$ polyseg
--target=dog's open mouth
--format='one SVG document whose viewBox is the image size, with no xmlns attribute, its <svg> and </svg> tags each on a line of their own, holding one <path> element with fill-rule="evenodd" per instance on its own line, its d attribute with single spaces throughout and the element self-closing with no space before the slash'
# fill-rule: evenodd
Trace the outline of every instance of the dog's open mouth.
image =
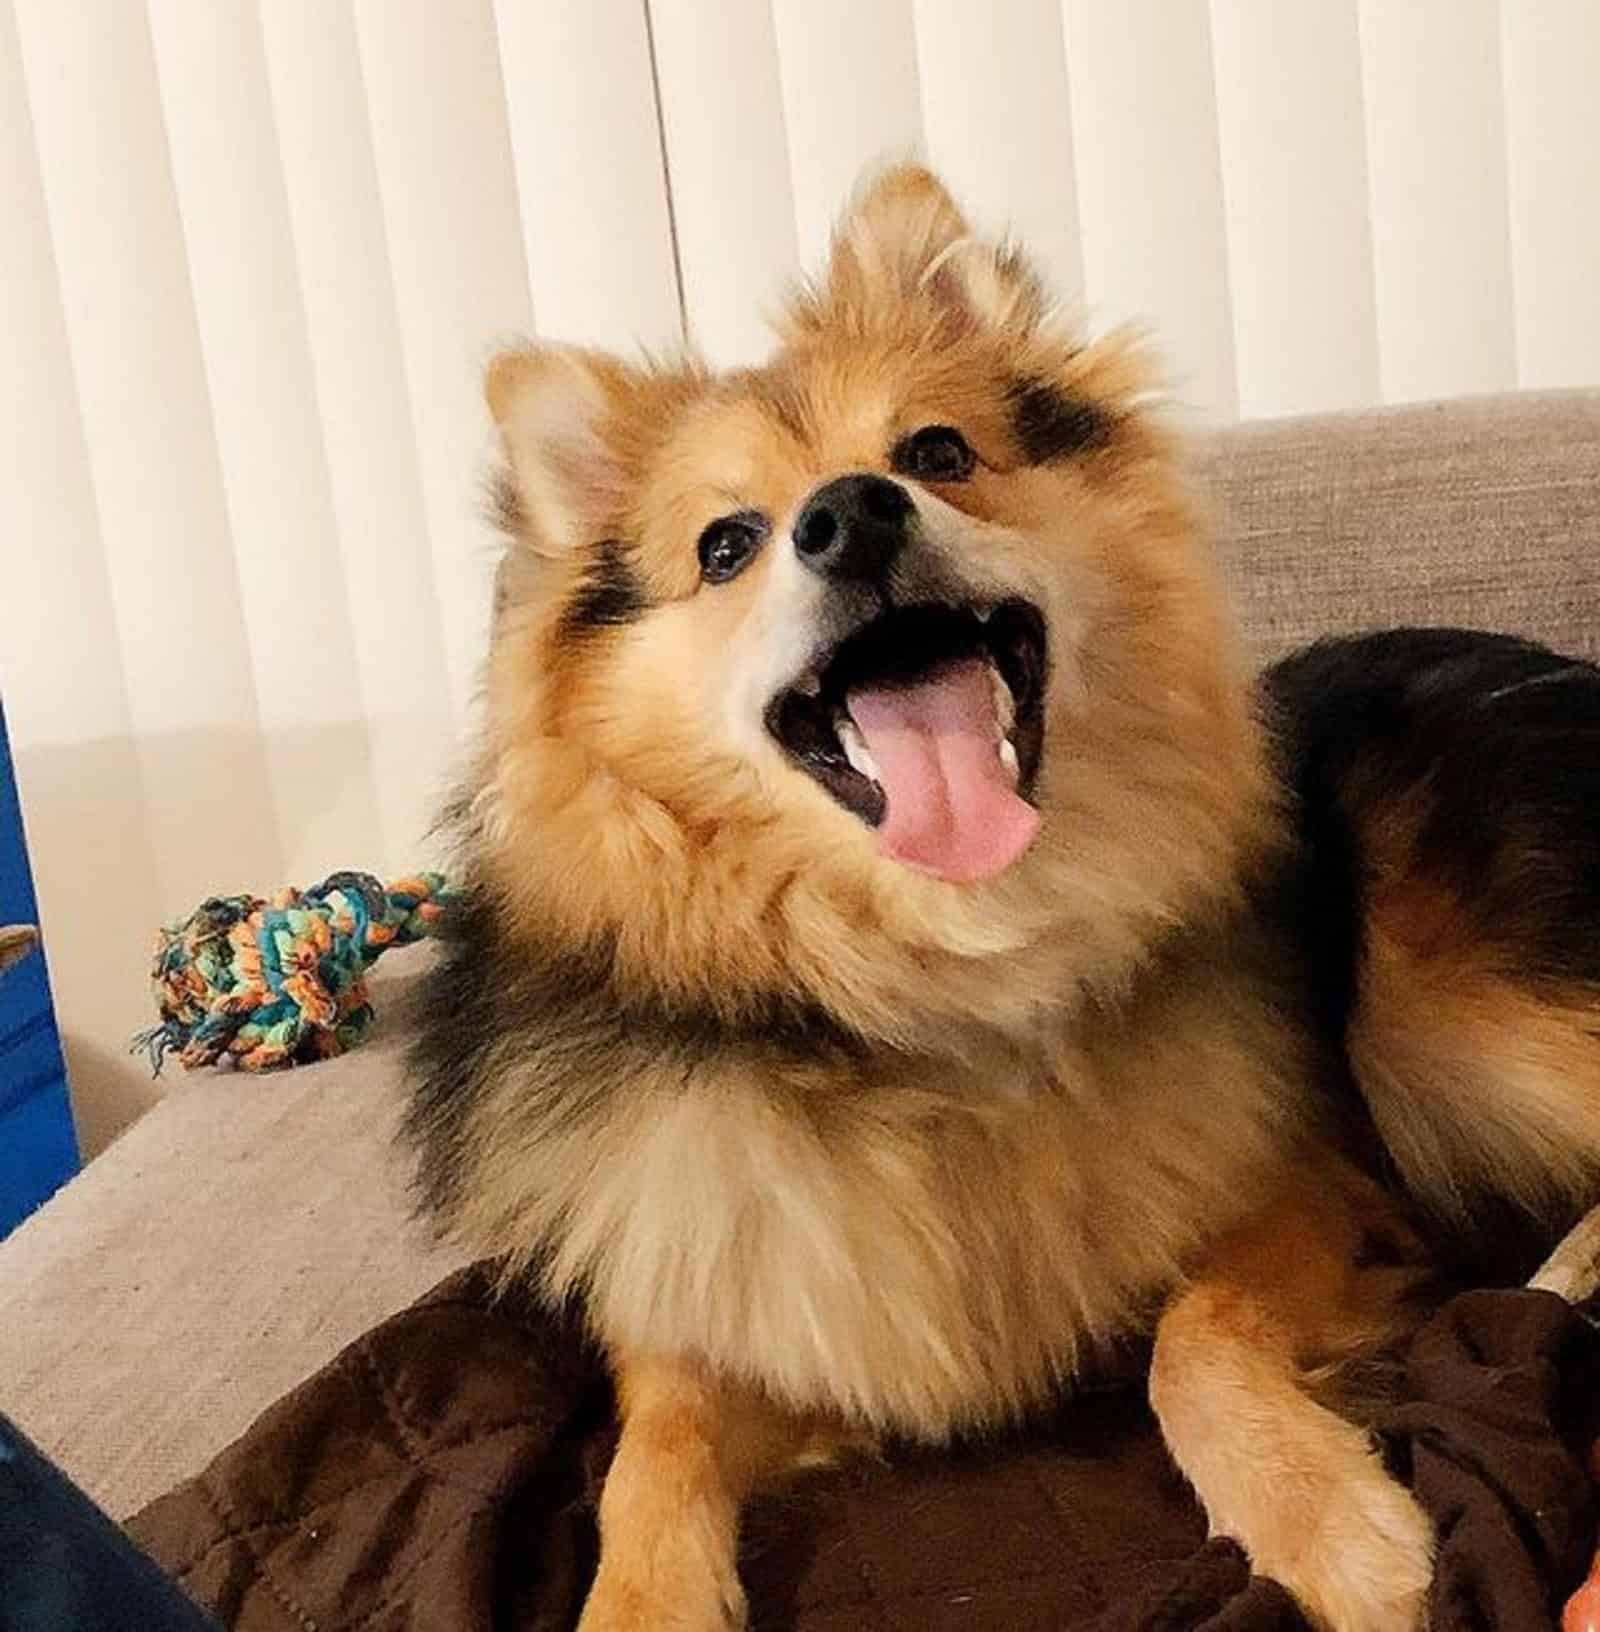
<svg viewBox="0 0 1600 1632">
<path fill-rule="evenodd" d="M 879 830 L 883 850 L 908 864 L 952 881 L 972 881 L 1002 872 L 1025 851 L 1038 829 L 1039 814 L 1030 801 L 1042 753 L 1047 652 L 1044 619 L 1033 605 L 1014 599 L 979 609 L 929 603 L 887 610 L 844 640 L 767 706 L 766 726 L 788 755 L 846 808 Z"/>
</svg>

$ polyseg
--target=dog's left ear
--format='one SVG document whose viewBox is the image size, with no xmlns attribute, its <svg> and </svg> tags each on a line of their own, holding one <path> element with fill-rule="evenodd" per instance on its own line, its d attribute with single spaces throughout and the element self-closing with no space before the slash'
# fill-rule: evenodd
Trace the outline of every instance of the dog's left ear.
<svg viewBox="0 0 1600 1632">
<path fill-rule="evenodd" d="M 936 315 L 962 323 L 1028 332 L 1041 321 L 1047 303 L 1038 276 L 1016 248 L 977 238 L 945 185 L 926 167 L 905 163 L 878 173 L 863 186 L 837 226 L 825 277 L 790 311 L 791 328 L 802 333 L 841 323 L 857 330 L 918 303 L 930 306 Z"/>
</svg>

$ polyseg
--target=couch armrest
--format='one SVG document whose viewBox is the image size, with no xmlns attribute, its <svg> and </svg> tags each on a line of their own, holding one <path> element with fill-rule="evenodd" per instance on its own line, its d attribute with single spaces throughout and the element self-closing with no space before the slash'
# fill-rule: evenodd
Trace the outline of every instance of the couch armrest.
<svg viewBox="0 0 1600 1632">
<path fill-rule="evenodd" d="M 406 982 L 389 979 L 374 992 L 380 1020 L 369 1043 L 345 1057 L 273 1075 L 178 1074 L 161 1102 L 0 1246 L 0 1407 L 106 1510 L 121 1518 L 200 1468 L 272 1402 L 370 1326 L 407 1305 L 461 1261 L 429 1243 L 408 1216 L 403 1167 L 390 1147 L 399 1101 L 400 1013 Z M 429 955 L 421 948 L 395 956 L 395 962 Z"/>
</svg>

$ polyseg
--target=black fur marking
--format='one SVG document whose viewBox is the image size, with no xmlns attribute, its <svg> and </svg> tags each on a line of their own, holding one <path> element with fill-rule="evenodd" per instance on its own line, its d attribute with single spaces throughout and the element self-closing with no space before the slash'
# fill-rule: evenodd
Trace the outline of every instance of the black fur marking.
<svg viewBox="0 0 1600 1632">
<path fill-rule="evenodd" d="M 541 1125 L 553 1134 L 606 1113 L 606 1103 L 647 1079 L 659 1086 L 664 1068 L 687 1083 L 706 1061 L 743 1053 L 753 1064 L 858 1059 L 866 1045 L 819 1007 L 776 994 L 753 1004 L 735 1021 L 691 1004 L 676 1005 L 618 986 L 610 946 L 579 950 L 532 946 L 509 939 L 487 894 L 470 888 L 448 912 L 442 928 L 442 955 L 424 982 L 414 1021 L 410 1065 L 411 1091 L 401 1133 L 418 1157 L 415 1188 L 419 1211 L 447 1221 L 459 1199 L 464 1149 L 474 1108 L 504 1075 L 514 1072 Z"/>
<path fill-rule="evenodd" d="M 1419 1264 L 1423 1258 L 1420 1249 L 1411 1247 L 1392 1232 L 1381 1228 L 1370 1226 L 1363 1229 L 1351 1261 L 1355 1269 L 1399 1268 Z"/>
<path fill-rule="evenodd" d="M 1298 803 L 1301 831 L 1319 873 L 1331 861 L 1360 911 L 1365 887 L 1362 830 L 1403 806 L 1425 813 L 1409 863 L 1415 875 L 1455 895 L 1486 944 L 1511 954 L 1507 970 L 1526 981 L 1600 981 L 1600 669 L 1515 638 L 1449 630 L 1401 630 L 1318 644 L 1280 664 L 1265 678 L 1285 750 L 1285 772 Z M 1338 927 L 1341 944 L 1353 946 L 1353 922 Z"/>
<path fill-rule="evenodd" d="M 599 629 L 620 627 L 636 620 L 648 610 L 649 603 L 642 581 L 627 557 L 625 546 L 617 540 L 604 540 L 593 547 L 589 569 L 573 598 L 562 613 L 561 627 L 563 634 L 575 636 Z"/>
<path fill-rule="evenodd" d="M 1273 670 L 1264 679 L 1264 699 L 1273 729 L 1279 779 L 1291 793 L 1296 832 L 1295 849 L 1258 883 L 1252 895 L 1255 907 L 1293 949 L 1301 978 L 1302 1000 L 1318 1041 L 1340 1062 L 1340 1076 L 1348 1076 L 1344 1062 L 1345 1038 L 1355 999 L 1359 924 L 1358 871 L 1353 833 L 1344 817 L 1331 772 L 1305 730 L 1295 706 L 1297 700 L 1280 689 L 1281 670 Z"/>
<path fill-rule="evenodd" d="M 1042 464 L 1098 449 L 1108 444 L 1112 430 L 1112 418 L 1104 408 L 1085 399 L 1072 397 L 1043 380 L 1019 379 L 1012 384 L 1008 394 L 1014 433 L 1029 464 Z"/>
</svg>

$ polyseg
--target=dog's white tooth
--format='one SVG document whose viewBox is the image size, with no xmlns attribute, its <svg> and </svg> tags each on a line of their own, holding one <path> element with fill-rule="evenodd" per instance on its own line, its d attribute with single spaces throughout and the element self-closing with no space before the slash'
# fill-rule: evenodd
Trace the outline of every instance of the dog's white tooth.
<svg viewBox="0 0 1600 1632">
<path fill-rule="evenodd" d="M 976 616 L 979 622 L 986 624 L 990 619 L 993 611 L 993 607 L 981 607 L 976 610 Z"/>
<path fill-rule="evenodd" d="M 1002 736 L 1008 735 L 1015 722 L 1015 704 L 1010 688 L 995 665 L 991 664 L 989 669 L 992 689 L 995 704 L 997 725 Z"/>
<path fill-rule="evenodd" d="M 1019 762 L 1014 744 L 1007 738 L 1002 741 L 999 750 L 999 760 L 1009 774 L 1014 786 L 1020 778 Z"/>
<path fill-rule="evenodd" d="M 855 722 L 846 714 L 841 714 L 836 723 L 836 731 L 848 761 L 857 772 L 874 781 L 878 781 L 878 769 Z"/>
</svg>

